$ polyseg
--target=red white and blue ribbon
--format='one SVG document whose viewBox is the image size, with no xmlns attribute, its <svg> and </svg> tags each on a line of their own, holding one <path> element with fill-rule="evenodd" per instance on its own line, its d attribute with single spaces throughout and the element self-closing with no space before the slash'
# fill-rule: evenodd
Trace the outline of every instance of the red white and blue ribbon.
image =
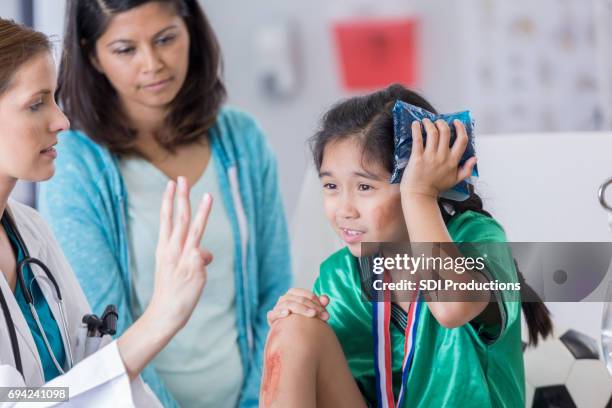
<svg viewBox="0 0 612 408">
<path fill-rule="evenodd" d="M 404 357 L 402 367 L 402 382 L 396 406 L 393 391 L 392 364 L 392 353 L 389 326 L 390 325 L 391 303 L 385 294 L 385 301 L 380 302 L 376 299 L 372 300 L 374 348 L 377 399 L 379 408 L 401 408 L 406 394 L 406 385 L 411 364 L 414 354 L 416 334 L 419 320 L 419 313 L 421 306 L 418 293 L 417 294 L 416 300 L 410 304 L 409 310 L 407 316 L 407 322 L 405 334 L 404 353 Z"/>
</svg>

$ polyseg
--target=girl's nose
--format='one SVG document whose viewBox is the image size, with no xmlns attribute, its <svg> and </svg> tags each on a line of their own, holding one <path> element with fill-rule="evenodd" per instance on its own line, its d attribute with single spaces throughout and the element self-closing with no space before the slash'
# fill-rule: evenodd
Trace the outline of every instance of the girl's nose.
<svg viewBox="0 0 612 408">
<path fill-rule="evenodd" d="M 337 214 L 339 218 L 346 219 L 351 219 L 358 218 L 359 214 L 356 207 L 354 206 L 354 202 L 352 198 L 345 194 L 339 201 L 339 205 L 337 210 Z"/>
</svg>

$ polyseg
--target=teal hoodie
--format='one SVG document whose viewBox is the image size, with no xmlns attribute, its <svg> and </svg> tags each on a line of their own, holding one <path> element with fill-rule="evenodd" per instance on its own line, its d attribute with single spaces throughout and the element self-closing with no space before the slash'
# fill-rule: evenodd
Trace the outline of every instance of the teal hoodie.
<svg viewBox="0 0 612 408">
<path fill-rule="evenodd" d="M 291 285 L 291 270 L 287 227 L 278 186 L 276 160 L 260 129 L 253 119 L 246 114 L 230 108 L 224 108 L 209 132 L 211 147 L 215 160 L 222 196 L 220 201 L 224 204 L 231 221 L 235 259 L 235 276 L 238 341 L 245 374 L 239 407 L 258 407 L 264 347 L 268 329 L 266 314 Z M 119 312 L 117 335 L 121 335 L 134 321 L 131 311 L 132 285 L 129 264 L 127 213 L 127 194 L 118 166 L 118 158 L 106 148 L 97 144 L 81 132 L 72 130 L 60 134 L 55 176 L 40 185 L 38 208 L 52 228 L 80 282 L 94 313 L 101 314 L 108 303 L 117 305 Z M 150 364 L 141 375 L 167 408 L 177 405 Z"/>
</svg>

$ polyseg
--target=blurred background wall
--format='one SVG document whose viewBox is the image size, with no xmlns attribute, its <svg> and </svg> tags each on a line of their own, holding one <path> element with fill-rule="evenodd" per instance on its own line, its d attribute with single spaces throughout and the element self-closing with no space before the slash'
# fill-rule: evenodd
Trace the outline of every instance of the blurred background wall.
<svg viewBox="0 0 612 408">
<path fill-rule="evenodd" d="M 8 0 L 0 3 L 0 15 L 6 18 L 12 18 L 22 22 L 21 16 L 21 12 L 22 8 L 20 3 L 16 0 Z"/>
<path fill-rule="evenodd" d="M 201 0 L 222 45 L 230 103 L 253 114 L 264 128 L 278 157 L 281 186 L 288 214 L 292 215 L 296 206 L 305 170 L 310 161 L 306 140 L 315 130 L 321 115 L 335 101 L 367 89 L 347 89 L 343 83 L 338 47 L 333 29 L 339 23 L 371 21 L 393 22 L 414 21 L 418 26 L 414 37 L 406 41 L 416 47 L 414 65 L 416 76 L 410 85 L 420 91 L 441 111 L 472 109 L 479 135 L 515 132 L 601 130 L 611 127 L 609 106 L 602 106 L 611 96 L 609 64 L 602 71 L 603 57 L 610 49 L 610 42 L 597 37 L 596 14 L 606 27 L 612 20 L 609 13 L 596 13 L 597 8 L 610 11 L 608 0 L 518 0 L 511 2 L 496 0 L 464 0 L 460 2 L 437 0 L 312 0 L 307 2 L 224 0 Z M 61 39 L 65 0 L 34 0 L 33 18 L 36 28 Z M 373 42 L 379 35 L 382 49 L 387 39 L 380 30 L 371 30 Z M 392 63 L 394 58 L 381 52 L 382 57 Z M 8 1 L 2 7 L 17 3 Z"/>
</svg>

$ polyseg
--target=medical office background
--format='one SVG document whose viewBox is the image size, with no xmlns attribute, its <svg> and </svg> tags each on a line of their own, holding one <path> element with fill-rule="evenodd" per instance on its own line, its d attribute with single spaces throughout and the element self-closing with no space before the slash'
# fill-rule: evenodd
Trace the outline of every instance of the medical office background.
<svg viewBox="0 0 612 408">
<path fill-rule="evenodd" d="M 224 74 L 229 94 L 229 103 L 252 113 L 263 127 L 278 158 L 280 182 L 291 233 L 297 286 L 309 287 L 316 276 L 318 264 L 339 244 L 323 220 L 320 192 L 306 142 L 316 128 L 322 113 L 335 101 L 398 80 L 422 92 L 441 111 L 471 110 L 476 122 L 476 146 L 481 176 L 478 185 L 486 207 L 502 222 L 511 241 L 611 241 L 612 235 L 606 211 L 598 204 L 597 187 L 612 175 L 612 0 L 402 0 L 324 0 L 294 1 L 201 0 L 221 43 L 224 55 Z M 60 48 L 65 0 L 1 0 L 0 15 L 14 18 L 52 36 Z M 602 303 L 549 303 L 557 324 L 574 328 L 600 340 Z M 35 186 L 22 184 L 14 195 L 23 202 L 34 203 Z M 612 187 L 607 199 L 612 203 Z"/>
</svg>

